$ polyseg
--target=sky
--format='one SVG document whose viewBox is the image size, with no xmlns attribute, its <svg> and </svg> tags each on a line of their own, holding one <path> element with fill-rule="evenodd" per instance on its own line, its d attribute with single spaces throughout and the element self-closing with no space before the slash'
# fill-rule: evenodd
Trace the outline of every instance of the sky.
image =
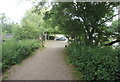
<svg viewBox="0 0 120 82">
<path fill-rule="evenodd" d="M 0 13 L 5 13 L 5 14 L 7 18 L 10 18 L 10 20 L 16 23 L 19 23 L 20 25 L 20 19 L 21 21 L 22 17 L 24 17 L 25 12 L 31 8 L 32 8 L 33 4 L 32 3 L 33 0 L 0 0 Z M 111 23 L 106 23 L 109 25 L 111 25 Z M 118 18 L 119 17 L 115 17 L 114 19 Z M 50 1 L 52 0 L 48 0 Z"/>
<path fill-rule="evenodd" d="M 24 17 L 25 12 L 29 9 L 33 7 L 31 6 L 33 6 L 31 2 L 29 1 L 23 0 L 25 1 L 21 0 L 0 0 L 0 13 L 5 13 L 6 17 L 9 18 L 10 18 L 10 20 L 16 23 L 20 23 L 20 21 L 22 18 L 23 17 Z"/>
</svg>

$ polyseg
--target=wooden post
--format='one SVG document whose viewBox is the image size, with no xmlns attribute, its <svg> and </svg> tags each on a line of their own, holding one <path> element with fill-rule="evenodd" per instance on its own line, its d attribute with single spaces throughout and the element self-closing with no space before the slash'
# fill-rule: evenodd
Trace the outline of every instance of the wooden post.
<svg viewBox="0 0 120 82">
<path fill-rule="evenodd" d="M 43 40 L 44 42 L 43 38 L 44 40 L 43 33 L 41 37 L 42 39 L 41 38 L 42 42 L 42 47 L 44 47 Z"/>
<path fill-rule="evenodd" d="M 44 47 L 43 42 L 43 35 L 42 33 L 39 37 L 39 39 L 41 43 L 42 47 Z"/>
</svg>

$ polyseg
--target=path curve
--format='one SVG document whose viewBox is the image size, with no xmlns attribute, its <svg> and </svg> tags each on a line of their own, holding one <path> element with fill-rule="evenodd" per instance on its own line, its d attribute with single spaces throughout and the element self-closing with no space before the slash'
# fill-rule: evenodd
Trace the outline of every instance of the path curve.
<svg viewBox="0 0 120 82">
<path fill-rule="evenodd" d="M 10 75 L 7 80 L 73 80 L 73 78 L 70 70 L 71 70 L 67 64 L 65 63 L 64 58 L 64 45 L 67 43 L 63 41 L 47 41 L 46 46 L 46 48 L 41 49 L 37 50 L 37 52 L 32 56 L 26 59 L 19 65 L 17 65 L 13 66 L 10 70 L 11 71 Z"/>
</svg>

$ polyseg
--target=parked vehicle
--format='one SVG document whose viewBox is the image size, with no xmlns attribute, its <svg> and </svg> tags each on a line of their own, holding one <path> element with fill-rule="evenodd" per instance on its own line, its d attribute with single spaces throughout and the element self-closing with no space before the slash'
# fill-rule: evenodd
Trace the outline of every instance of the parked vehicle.
<svg viewBox="0 0 120 82">
<path fill-rule="evenodd" d="M 66 37 L 57 37 L 56 40 L 61 41 L 66 41 Z"/>
</svg>

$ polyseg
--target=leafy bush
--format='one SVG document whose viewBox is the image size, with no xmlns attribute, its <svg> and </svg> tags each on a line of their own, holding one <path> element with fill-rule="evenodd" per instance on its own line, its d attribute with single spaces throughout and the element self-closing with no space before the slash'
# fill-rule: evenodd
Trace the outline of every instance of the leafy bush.
<svg viewBox="0 0 120 82">
<path fill-rule="evenodd" d="M 32 52 L 36 49 L 40 47 L 40 43 L 38 41 L 34 40 L 21 40 L 23 41 L 9 40 L 11 41 L 7 41 L 3 43 L 2 48 L 2 71 L 5 72 L 9 67 L 13 65 L 21 62 L 24 58 L 28 57 L 31 53 Z"/>
<path fill-rule="evenodd" d="M 56 38 L 53 36 L 49 36 L 49 40 L 54 40 Z"/>
<path fill-rule="evenodd" d="M 108 47 L 103 47 L 93 46 L 89 46 L 81 45 L 77 43 L 72 43 L 72 45 L 71 43 L 67 49 L 68 54 L 71 61 L 77 68 L 79 71 L 83 73 L 83 76 L 82 77 L 86 80 L 113 80 L 120 79 L 119 76 L 120 76 L 119 73 L 120 73 L 118 65 L 120 62 L 118 59 L 118 50 L 113 50 L 112 48 Z M 119 50 L 119 54 L 120 56 L 120 52 Z"/>
</svg>

